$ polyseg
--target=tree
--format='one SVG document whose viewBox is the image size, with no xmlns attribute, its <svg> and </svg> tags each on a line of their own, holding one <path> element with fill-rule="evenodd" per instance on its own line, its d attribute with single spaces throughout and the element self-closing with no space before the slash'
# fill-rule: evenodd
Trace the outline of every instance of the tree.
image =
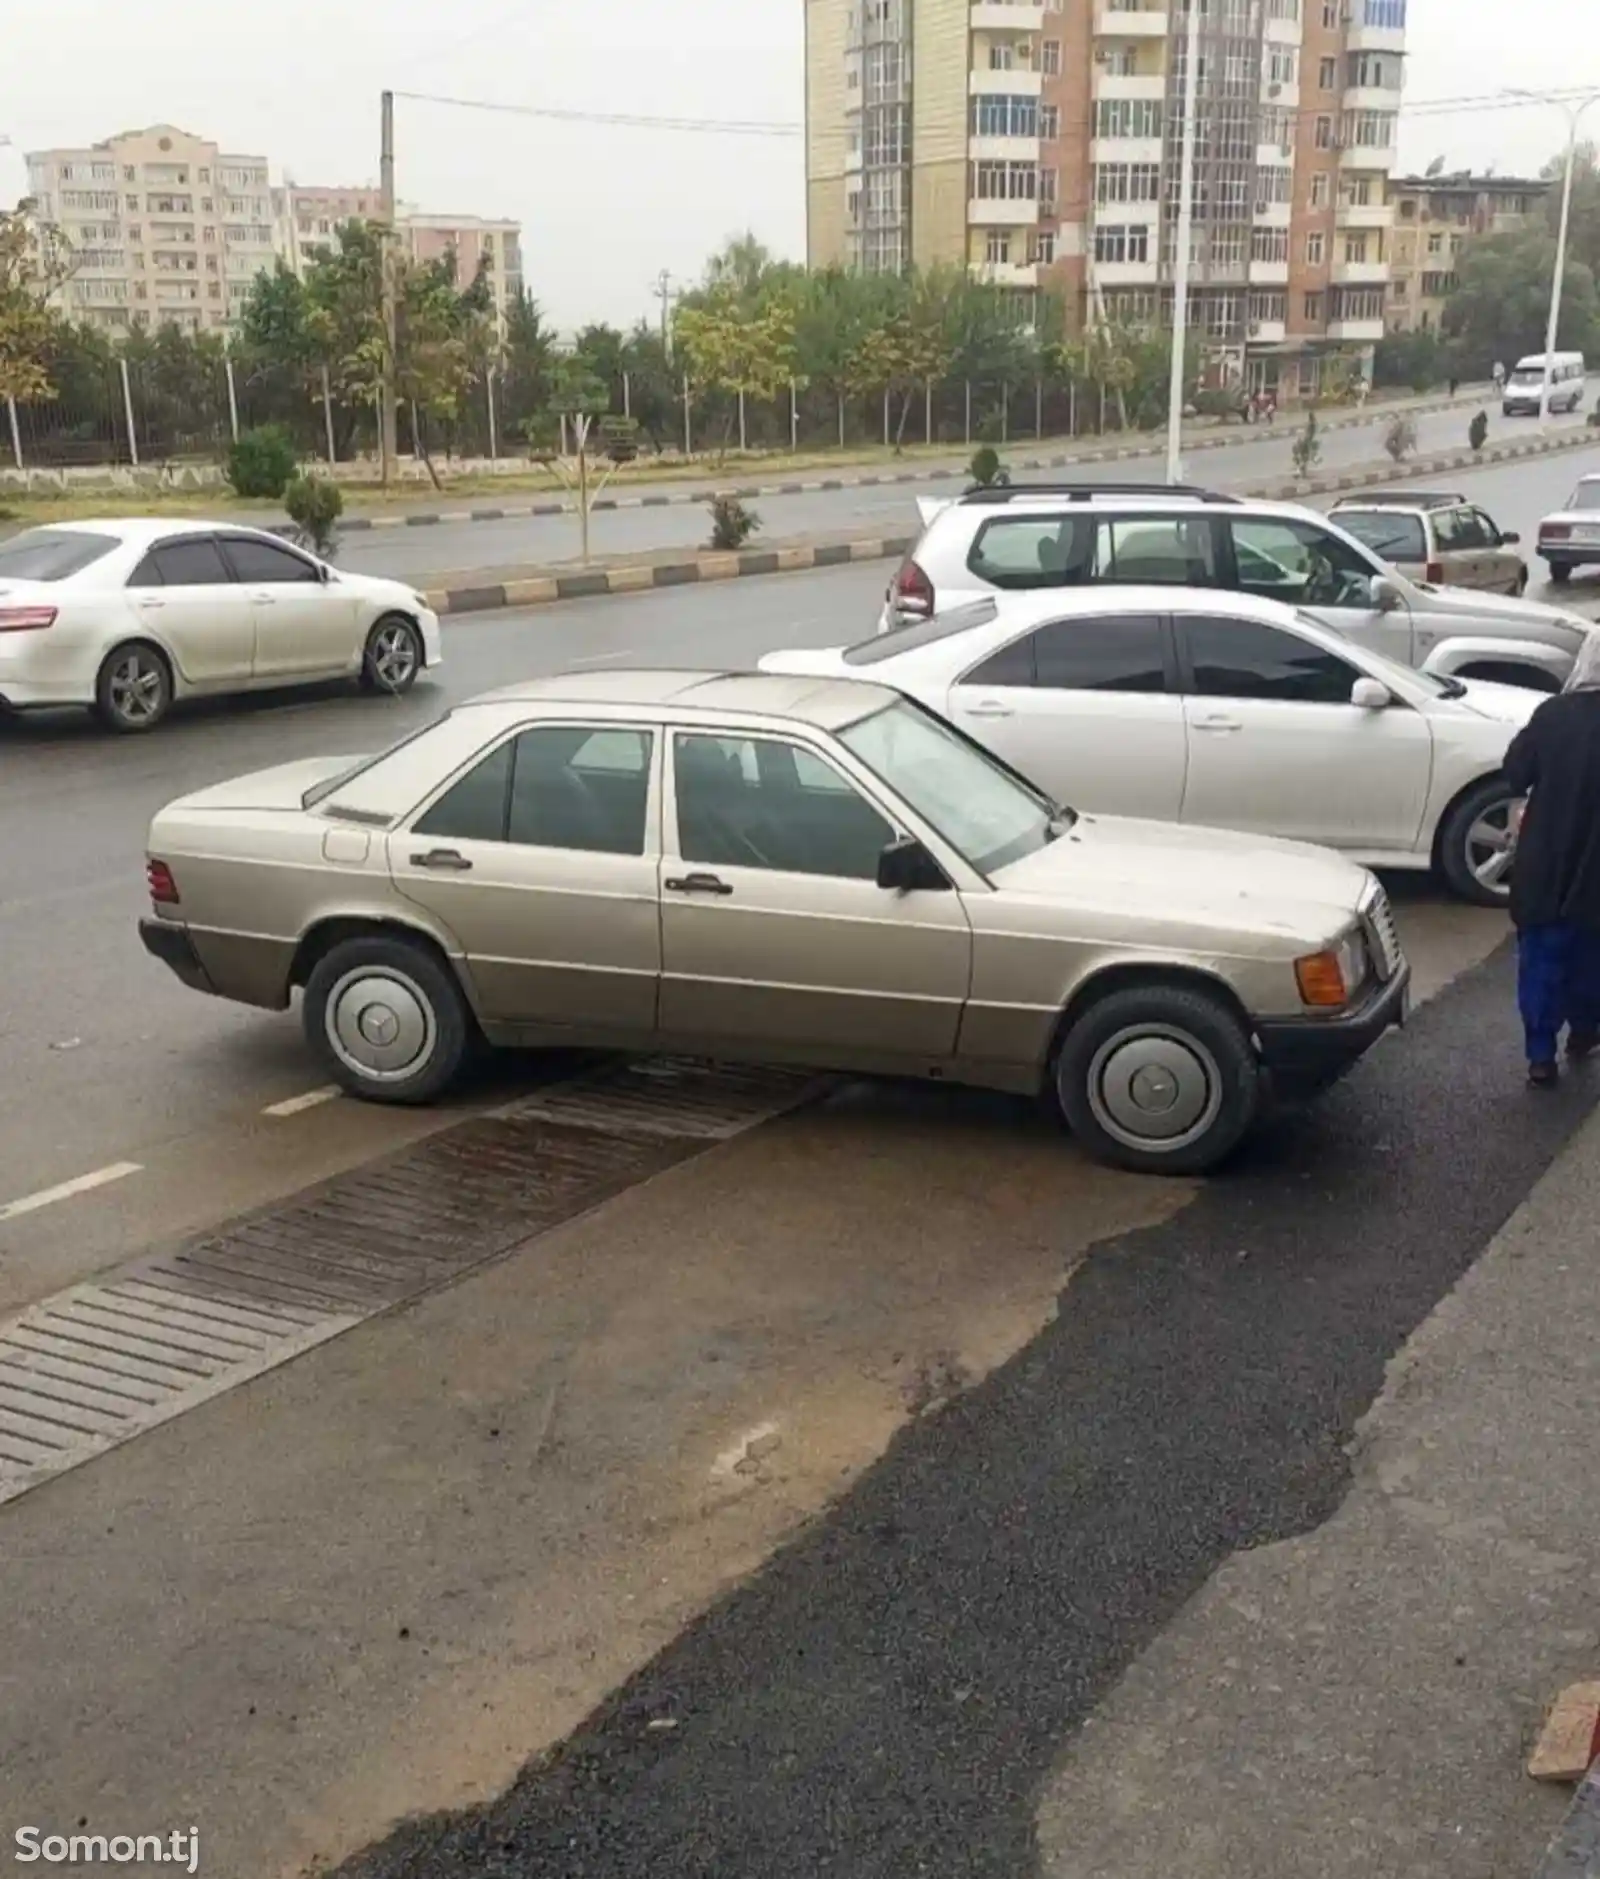
<svg viewBox="0 0 1600 1879">
<path fill-rule="evenodd" d="M 48 367 L 59 321 L 48 307 L 49 298 L 73 271 L 72 251 L 58 231 L 37 219 L 33 200 L 25 198 L 13 212 L 0 212 L 0 397 L 21 404 L 38 403 L 53 395 L 54 387 Z"/>
<path fill-rule="evenodd" d="M 500 367 L 501 406 L 505 428 L 527 435 L 527 426 L 547 409 L 552 391 L 555 356 L 555 339 L 545 324 L 539 304 L 524 289 L 508 307 Z"/>
<path fill-rule="evenodd" d="M 425 264 L 400 263 L 397 294 L 395 391 L 397 398 L 410 405 L 417 447 L 435 489 L 442 487 L 429 446 L 429 420 L 452 422 L 459 418 L 467 390 L 488 368 L 492 335 L 492 297 L 485 260 L 471 286 L 459 292 L 453 252 Z"/>
<path fill-rule="evenodd" d="M 1458 286 L 1446 304 L 1443 321 L 1447 334 L 1457 342 L 1464 368 L 1473 375 L 1484 374 L 1495 359 L 1508 361 L 1544 350 L 1549 298 L 1555 258 L 1555 241 L 1542 229 L 1535 226 L 1472 240 L 1463 249 L 1456 266 Z M 1557 348 L 1594 352 L 1600 308 L 1594 273 L 1586 262 L 1569 255 L 1563 283 Z"/>
<path fill-rule="evenodd" d="M 589 444 L 594 422 L 609 410 L 609 387 L 593 372 L 583 354 L 575 352 L 557 356 L 553 361 L 548 409 L 528 422 L 527 432 L 535 453 L 575 495 L 580 522 L 580 558 L 586 565 L 590 557 L 590 518 L 593 504 L 617 466 L 609 464 L 596 484 L 591 481 Z M 563 447 L 569 435 L 574 447 L 569 453 Z"/>
<path fill-rule="evenodd" d="M 794 318 L 791 306 L 777 299 L 758 312 L 742 311 L 730 289 L 718 289 L 700 306 L 679 306 L 674 330 L 677 350 L 692 382 L 736 397 L 741 449 L 746 445 L 745 400 L 774 398 L 790 381 L 796 368 Z M 722 446 L 725 453 L 736 414 L 730 409 L 724 428 Z"/>
</svg>

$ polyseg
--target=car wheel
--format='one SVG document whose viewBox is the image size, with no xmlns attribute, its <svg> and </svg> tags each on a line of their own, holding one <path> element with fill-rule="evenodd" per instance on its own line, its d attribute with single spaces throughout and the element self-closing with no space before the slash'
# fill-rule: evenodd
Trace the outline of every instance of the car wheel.
<svg viewBox="0 0 1600 1879">
<path fill-rule="evenodd" d="M 1502 777 L 1488 777 L 1471 787 L 1452 805 L 1441 822 L 1436 847 L 1436 870 L 1455 897 L 1479 906 L 1502 908 L 1508 903 L 1514 847 L 1513 815 L 1518 798 Z"/>
<path fill-rule="evenodd" d="M 1529 581 L 1529 570 L 1524 564 L 1519 570 L 1512 588 L 1513 595 L 1519 597 L 1525 594 Z"/>
<path fill-rule="evenodd" d="M 1552 583 L 1558 585 L 1565 584 L 1570 581 L 1572 573 L 1571 565 L 1559 562 L 1551 562 L 1549 566 L 1549 577 Z"/>
<path fill-rule="evenodd" d="M 472 1028 L 465 1000 L 452 974 L 426 946 L 404 938 L 377 935 L 346 940 L 334 946 L 314 967 L 304 988 L 303 1019 L 307 1040 L 343 1089 L 363 1099 L 396 1104 L 424 1104 L 443 1092 L 457 1075 L 472 1045 Z"/>
<path fill-rule="evenodd" d="M 105 725 L 119 733 L 132 734 L 153 730 L 165 718 L 172 702 L 173 684 L 171 669 L 164 655 L 156 647 L 144 642 L 128 642 L 114 648 L 102 662 L 95 684 L 95 713 Z"/>
<path fill-rule="evenodd" d="M 1113 992 L 1091 1004 L 1069 1027 L 1056 1057 L 1055 1086 L 1060 1109 L 1074 1135 L 1095 1158 L 1129 1170 L 1176 1175 L 1196 1175 L 1214 1168 L 1234 1150 L 1256 1120 L 1261 1101 L 1261 1072 L 1248 1030 L 1222 997 L 1179 985 L 1152 984 Z"/>
<path fill-rule="evenodd" d="M 363 654 L 362 683 L 367 689 L 400 695 L 410 690 L 423 667 L 425 655 L 421 633 L 415 623 L 401 615 L 387 615 L 376 622 L 369 634 Z"/>
</svg>

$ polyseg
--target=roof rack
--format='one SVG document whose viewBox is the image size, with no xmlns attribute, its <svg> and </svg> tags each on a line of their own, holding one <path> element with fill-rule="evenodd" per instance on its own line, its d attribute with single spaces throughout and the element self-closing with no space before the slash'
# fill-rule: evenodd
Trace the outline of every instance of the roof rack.
<svg viewBox="0 0 1600 1879">
<path fill-rule="evenodd" d="M 1039 496 L 1063 497 L 1070 501 L 1090 501 L 1099 496 L 1135 495 L 1153 498 L 1172 498 L 1234 504 L 1242 500 L 1238 496 L 1193 485 L 1119 481 L 1099 481 L 1091 483 L 1046 482 L 971 488 L 960 497 L 962 504 L 974 506 L 1002 506 L 1020 498 Z"/>
<path fill-rule="evenodd" d="M 1466 505 L 1468 498 L 1459 492 L 1397 490 L 1358 491 L 1339 499 L 1334 508 L 1374 506 L 1407 506 L 1440 507 Z"/>
</svg>

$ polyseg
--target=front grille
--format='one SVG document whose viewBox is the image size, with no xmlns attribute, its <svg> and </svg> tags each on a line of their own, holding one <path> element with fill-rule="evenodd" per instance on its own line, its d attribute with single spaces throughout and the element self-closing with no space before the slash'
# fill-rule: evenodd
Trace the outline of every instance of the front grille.
<svg viewBox="0 0 1600 1879">
<path fill-rule="evenodd" d="M 1388 896 L 1382 886 L 1375 884 L 1362 910 L 1362 921 L 1374 962 L 1381 978 L 1386 981 L 1393 977 L 1403 961 L 1403 953 Z"/>
</svg>

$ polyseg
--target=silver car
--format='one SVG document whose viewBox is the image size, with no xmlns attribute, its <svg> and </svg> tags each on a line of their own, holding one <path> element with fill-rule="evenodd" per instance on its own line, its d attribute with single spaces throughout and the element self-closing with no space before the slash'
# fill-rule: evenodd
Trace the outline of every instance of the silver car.
<svg viewBox="0 0 1600 1879">
<path fill-rule="evenodd" d="M 1261 1105 L 1265 1071 L 1294 1088 L 1326 1084 L 1404 1015 L 1408 976 L 1383 891 L 1365 870 L 1320 849 L 1162 823 L 1077 815 L 1049 799 L 938 716 L 888 688 L 846 679 L 621 671 L 540 681 L 475 700 L 377 758 L 296 763 L 186 796 L 157 814 L 149 834 L 150 917 L 140 923 L 145 947 L 193 988 L 276 1010 L 299 988 L 309 1045 L 345 1090 L 380 1101 L 425 1102 L 452 1082 L 475 1037 L 496 1045 L 573 1045 L 824 1066 L 1053 1094 L 1074 1131 L 1097 1156 L 1132 1168 L 1186 1174 L 1213 1167 L 1248 1133 Z"/>
</svg>

